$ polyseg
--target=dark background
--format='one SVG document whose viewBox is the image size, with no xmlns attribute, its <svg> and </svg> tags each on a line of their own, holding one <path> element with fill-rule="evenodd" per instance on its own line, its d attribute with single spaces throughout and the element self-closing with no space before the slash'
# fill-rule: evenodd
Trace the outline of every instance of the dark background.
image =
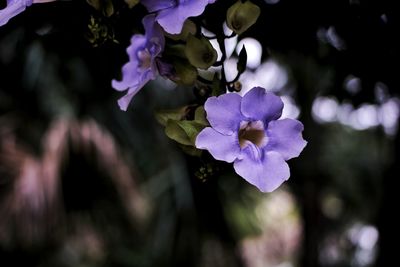
<svg viewBox="0 0 400 267">
<path fill-rule="evenodd" d="M 260 18 L 241 38 L 249 36 L 257 39 L 263 46 L 263 60 L 273 60 L 286 69 L 289 77 L 287 83 L 278 93 L 292 96 L 301 112 L 299 118 L 305 126 L 303 136 L 309 142 L 301 156 L 290 161 L 291 179 L 279 190 L 269 194 L 262 194 L 234 174 L 230 166 L 224 164 L 208 165 L 183 153 L 176 144 L 165 136 L 153 113 L 157 109 L 182 106 L 195 99 L 192 88 L 173 88 L 164 79 L 151 83 L 136 96 L 127 112 L 120 111 L 116 103 L 120 94 L 111 88 L 111 80 L 118 77 L 120 69 L 127 59 L 125 50 L 133 33 L 142 30 L 140 22 L 146 10 L 140 6 L 130 10 L 120 1 L 114 1 L 115 14 L 107 18 L 83 1 L 63 1 L 32 6 L 0 29 L 0 266 L 304 266 L 395 266 L 398 260 L 396 246 L 399 231 L 397 185 L 400 151 L 400 133 L 394 129 L 388 131 L 380 124 L 361 130 L 336 120 L 331 122 L 321 121 L 312 109 L 315 99 L 327 96 L 341 104 L 351 105 L 354 110 L 369 104 L 379 107 L 391 100 L 399 111 L 399 14 L 395 1 L 336 0 L 310 1 L 285 0 L 265 1 L 254 1 L 263 9 Z M 211 31 L 219 32 L 227 8 L 235 1 L 220 0 L 207 8 L 203 21 Z M 88 25 L 92 16 L 105 27 L 105 36 L 112 36 L 118 43 L 100 37 L 95 45 Z M 217 170 L 204 181 L 195 175 L 203 167 Z M 350 77 L 358 77 L 357 91 L 346 90 L 346 80 Z M 380 118 L 399 116 L 389 110 Z"/>
</svg>

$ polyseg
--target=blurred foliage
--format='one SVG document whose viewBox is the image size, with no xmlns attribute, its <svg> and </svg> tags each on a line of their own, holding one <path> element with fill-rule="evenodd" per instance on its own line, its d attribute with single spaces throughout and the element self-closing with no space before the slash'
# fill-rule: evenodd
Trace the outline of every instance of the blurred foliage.
<svg viewBox="0 0 400 267">
<path fill-rule="evenodd" d="M 112 41 L 116 43 L 118 43 L 118 42 L 115 38 L 115 36 L 112 28 L 106 26 L 106 25 L 102 24 L 102 20 L 101 19 L 97 19 L 92 16 L 90 19 L 89 26 L 88 24 L 89 33 L 87 34 L 87 38 L 89 42 L 93 44 L 94 47 L 96 47 L 103 44 L 108 41 Z"/>
</svg>

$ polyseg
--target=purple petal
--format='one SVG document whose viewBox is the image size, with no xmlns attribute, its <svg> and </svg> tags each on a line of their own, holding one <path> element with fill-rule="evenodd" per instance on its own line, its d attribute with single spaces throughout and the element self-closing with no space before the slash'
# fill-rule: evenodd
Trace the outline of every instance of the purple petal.
<svg viewBox="0 0 400 267">
<path fill-rule="evenodd" d="M 158 15 L 156 19 L 163 29 L 167 32 L 171 34 L 177 34 L 181 33 L 184 23 L 187 18 L 201 15 L 204 12 L 205 8 L 208 4 L 208 0 L 188 0 L 184 1 L 179 1 L 179 4 L 177 6 L 170 8 L 161 10 Z"/>
<path fill-rule="evenodd" d="M 145 16 L 142 21 L 142 22 L 144 26 L 146 37 L 147 42 L 157 47 L 157 51 L 150 51 L 156 56 L 160 53 L 161 53 L 164 48 L 165 42 L 165 38 L 162 29 L 158 23 L 156 23 L 156 15 L 152 14 Z"/>
<path fill-rule="evenodd" d="M 118 104 L 121 110 L 126 111 L 128 107 L 128 106 L 132 99 L 137 93 L 150 79 L 145 79 L 141 81 L 141 82 L 134 86 L 129 88 L 128 93 L 124 96 L 118 100 Z"/>
<path fill-rule="evenodd" d="M 127 48 L 127 52 L 129 56 L 129 62 L 124 65 L 122 69 L 122 81 L 112 80 L 112 87 L 119 91 L 123 91 L 130 87 L 133 87 L 140 83 L 141 73 L 139 67 L 139 62 L 137 56 L 137 52 L 145 45 L 146 41 L 145 37 L 142 35 L 134 35 L 131 40 L 131 45 Z"/>
<path fill-rule="evenodd" d="M 6 24 L 9 20 L 22 12 L 26 9 L 26 7 L 31 5 L 32 4 L 32 0 L 7 0 L 7 6 L 3 9 L 0 10 L 0 26 L 2 26 Z"/>
<path fill-rule="evenodd" d="M 122 77 L 123 77 L 121 81 L 113 80 L 112 81 L 112 86 L 115 90 L 120 91 L 124 91 L 128 89 L 129 87 L 133 87 L 137 86 L 140 82 L 141 76 L 140 72 L 138 72 L 138 62 L 136 61 L 132 61 L 134 62 L 129 62 L 124 65 L 122 69 Z"/>
<path fill-rule="evenodd" d="M 124 96 L 118 100 L 118 104 L 120 108 L 122 111 L 126 111 L 133 97 L 138 91 L 137 89 L 136 91 L 130 94 L 129 93 Z"/>
<path fill-rule="evenodd" d="M 261 158 L 257 159 L 254 158 L 249 149 L 244 149 L 248 156 L 244 156 L 242 159 L 234 161 L 234 168 L 237 174 L 239 175 L 251 184 L 257 187 L 260 191 L 265 192 L 271 192 L 277 188 L 285 181 L 290 177 L 290 172 L 289 168 L 287 164 L 283 158 L 279 153 L 271 151 L 264 154 Z"/>
<path fill-rule="evenodd" d="M 141 3 L 146 7 L 149 12 L 154 12 L 169 8 L 174 7 L 176 4 L 176 0 L 141 0 Z"/>
<path fill-rule="evenodd" d="M 123 80 L 119 81 L 115 80 L 112 80 L 112 87 L 118 91 L 123 91 L 134 88 L 137 90 L 141 89 L 148 81 L 155 79 L 156 75 L 153 69 L 147 69 L 143 71 L 139 68 L 137 62 L 133 61 L 134 62 L 129 62 L 123 66 L 122 70 L 123 76 Z"/>
<path fill-rule="evenodd" d="M 130 61 L 135 60 L 137 60 L 137 52 L 145 47 L 147 41 L 145 36 L 141 34 L 136 34 L 132 36 L 130 46 L 128 46 L 127 51 L 128 56 Z"/>
<path fill-rule="evenodd" d="M 282 115 L 283 104 L 282 100 L 277 96 L 272 93 L 268 92 L 262 87 L 254 87 L 248 92 L 243 96 L 241 107 L 241 111 L 244 116 L 253 120 L 261 120 L 266 123 L 270 122 L 269 121 L 278 119 Z"/>
<path fill-rule="evenodd" d="M 244 158 L 250 158 L 255 161 L 259 161 L 263 155 L 264 151 L 256 145 L 253 143 L 249 141 L 245 141 L 247 142 L 246 147 L 242 148 L 239 156 L 238 157 L 239 160 L 241 160 Z"/>
<path fill-rule="evenodd" d="M 269 124 L 267 129 L 268 143 L 265 149 L 269 151 L 275 151 L 281 154 L 285 160 L 288 160 L 295 157 L 299 156 L 299 155 L 306 145 L 307 143 L 302 137 L 302 132 L 304 128 L 302 123 L 296 120 L 288 119 L 282 119 L 284 120 L 271 121 Z"/>
<path fill-rule="evenodd" d="M 218 160 L 225 161 L 230 163 L 234 161 L 240 153 L 240 149 L 238 141 L 238 138 L 236 134 L 232 135 L 224 135 L 216 131 L 210 127 L 207 127 L 200 132 L 197 137 L 195 143 L 196 147 L 200 149 L 204 149 L 208 150 L 213 157 Z"/>
<path fill-rule="evenodd" d="M 242 99 L 240 95 L 233 93 L 228 93 L 222 95 L 218 97 L 210 97 L 206 102 L 204 106 L 207 113 L 207 119 L 212 127 L 219 132 L 223 134 L 230 135 L 238 131 L 240 126 L 240 122 L 244 119 L 240 111 L 240 105 Z"/>
</svg>

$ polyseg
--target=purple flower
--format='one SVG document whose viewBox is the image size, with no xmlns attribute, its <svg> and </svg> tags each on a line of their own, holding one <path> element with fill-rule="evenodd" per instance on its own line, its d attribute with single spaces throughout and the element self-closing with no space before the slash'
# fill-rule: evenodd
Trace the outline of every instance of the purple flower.
<svg viewBox="0 0 400 267">
<path fill-rule="evenodd" d="M 157 72 L 157 58 L 163 50 L 165 42 L 162 30 L 159 25 L 155 21 L 155 15 L 148 15 L 142 19 L 145 30 L 145 35 L 137 34 L 133 35 L 131 41 L 131 45 L 126 49 L 129 56 L 129 62 L 124 65 L 122 69 L 122 81 L 112 80 L 112 87 L 119 91 L 129 90 L 126 95 L 118 100 L 118 103 L 122 111 L 123 109 L 125 112 L 134 95 L 149 81 L 155 79 Z"/>
<path fill-rule="evenodd" d="M 165 31 L 171 34 L 179 34 L 182 30 L 184 22 L 187 18 L 201 15 L 204 11 L 206 6 L 210 3 L 214 3 L 216 0 L 142 0 L 141 3 L 146 7 L 149 12 L 157 12 L 156 20 L 161 26 Z"/>
<path fill-rule="evenodd" d="M 2 26 L 6 24 L 11 18 L 19 14 L 24 11 L 27 7 L 31 5 L 33 1 L 31 0 L 7 0 L 7 7 L 3 9 L 0 10 L 0 26 Z"/>
<path fill-rule="evenodd" d="M 291 119 L 278 120 L 282 114 L 283 103 L 279 97 L 260 87 L 254 87 L 242 97 L 234 93 L 230 93 L 208 99 L 205 104 L 205 109 L 207 113 L 207 118 L 211 126 L 202 130 L 196 138 L 196 148 L 208 150 L 215 159 L 234 163 L 235 172 L 263 192 L 270 192 L 276 189 L 291 175 L 286 161 L 299 155 L 307 143 L 302 137 L 303 126 L 301 122 Z"/>
</svg>

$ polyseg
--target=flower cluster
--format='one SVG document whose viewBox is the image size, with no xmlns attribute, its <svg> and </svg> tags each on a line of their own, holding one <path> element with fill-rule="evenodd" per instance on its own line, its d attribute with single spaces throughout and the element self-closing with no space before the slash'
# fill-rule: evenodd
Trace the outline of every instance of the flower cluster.
<svg viewBox="0 0 400 267">
<path fill-rule="evenodd" d="M 247 56 L 246 47 L 242 48 L 237 59 L 237 76 L 232 80 L 226 79 L 224 62 L 229 56 L 225 48 L 225 40 L 237 36 L 247 31 L 257 20 L 262 10 L 250 0 L 237 0 L 233 5 L 227 6 L 225 24 L 231 32 L 228 36 L 222 24 L 219 32 L 210 32 L 207 28 L 207 21 L 202 17 L 210 4 L 214 4 L 215 0 L 125 0 L 128 7 L 133 8 L 140 3 L 147 11 L 142 20 L 144 34 L 136 33 L 131 37 L 130 44 L 126 50 L 129 61 L 122 67 L 121 78 L 112 80 L 111 85 L 115 90 L 127 93 L 117 101 L 120 109 L 126 111 L 135 95 L 150 81 L 159 76 L 169 79 L 178 84 L 193 87 L 197 98 L 195 103 L 173 110 L 159 112 L 157 116 L 159 122 L 165 126 L 165 132 L 167 136 L 179 143 L 183 150 L 191 155 L 202 157 L 208 152 L 216 160 L 232 163 L 236 173 L 263 192 L 272 192 L 290 177 L 290 171 L 286 161 L 299 155 L 307 143 L 302 137 L 303 126 L 301 122 L 291 119 L 280 119 L 284 104 L 279 97 L 260 87 L 255 87 L 243 95 L 239 94 L 241 74 L 246 70 Z M 30 4 L 54 0 L 7 0 L 7 7 L 0 11 L 0 26 L 6 24 L 9 19 L 25 10 Z M 112 0 L 104 1 L 92 0 L 88 3 L 107 17 L 111 17 L 114 12 Z M 208 71 L 210 75 L 200 76 Z M 219 58 L 216 49 L 221 51 Z M 212 44 L 211 40 L 217 41 Z"/>
<path fill-rule="evenodd" d="M 145 35 L 135 34 L 131 40 L 131 44 L 127 50 L 129 57 L 129 61 L 122 69 L 123 80 L 119 82 L 114 80 L 112 83 L 113 88 L 119 91 L 123 91 L 128 90 L 128 93 L 118 101 L 119 105 L 122 110 L 126 110 L 134 95 L 149 81 L 155 79 L 158 73 L 175 81 L 180 80 L 184 80 L 184 74 L 179 75 L 179 62 L 174 65 L 164 62 L 161 58 L 165 43 L 164 34 L 177 35 L 182 33 L 184 25 L 188 18 L 197 16 L 203 13 L 207 4 L 215 2 L 210 0 L 179 0 L 174 1 L 168 0 L 142 0 L 141 2 L 151 14 L 144 17 L 143 22 L 145 30 Z M 214 63 L 216 56 L 216 52 L 211 48 L 208 49 L 215 52 L 215 56 L 211 56 L 208 63 Z"/>
<path fill-rule="evenodd" d="M 278 120 L 282 115 L 283 103 L 279 97 L 260 87 L 255 87 L 243 96 L 232 92 L 209 97 L 203 106 L 206 113 L 206 124 L 202 124 L 197 117 L 192 120 L 186 120 L 184 116 L 165 118 L 163 123 L 166 127 L 166 134 L 171 138 L 187 148 L 192 145 L 195 149 L 207 150 L 215 159 L 232 163 L 237 174 L 263 192 L 271 192 L 281 185 L 291 175 L 286 161 L 299 155 L 307 143 L 302 138 L 303 125 L 298 120 L 286 119 Z M 184 24 L 188 22 L 188 18 L 201 15 L 208 4 L 215 1 L 206 0 L 178 1 L 142 0 L 142 4 L 153 14 L 146 16 L 143 20 L 146 35 L 134 35 L 128 51 L 130 61 L 122 68 L 123 78 L 121 82 L 113 81 L 113 87 L 118 90 L 128 89 L 128 94 L 119 100 L 120 107 L 125 111 L 132 98 L 150 79 L 154 79 L 157 73 L 170 78 L 175 76 L 173 62 L 166 62 L 162 56 L 165 43 L 163 32 L 176 35 L 182 33 Z M 207 70 L 217 59 L 217 54 L 205 36 L 196 37 L 190 34 L 186 38 L 186 47 L 184 55 L 192 66 Z M 260 12 L 259 8 L 249 1 L 237 1 L 227 12 L 227 25 L 235 34 L 241 34 L 256 22 Z M 238 65 L 238 71 L 244 67 Z M 164 66 L 171 66 L 170 70 Z"/>
</svg>

